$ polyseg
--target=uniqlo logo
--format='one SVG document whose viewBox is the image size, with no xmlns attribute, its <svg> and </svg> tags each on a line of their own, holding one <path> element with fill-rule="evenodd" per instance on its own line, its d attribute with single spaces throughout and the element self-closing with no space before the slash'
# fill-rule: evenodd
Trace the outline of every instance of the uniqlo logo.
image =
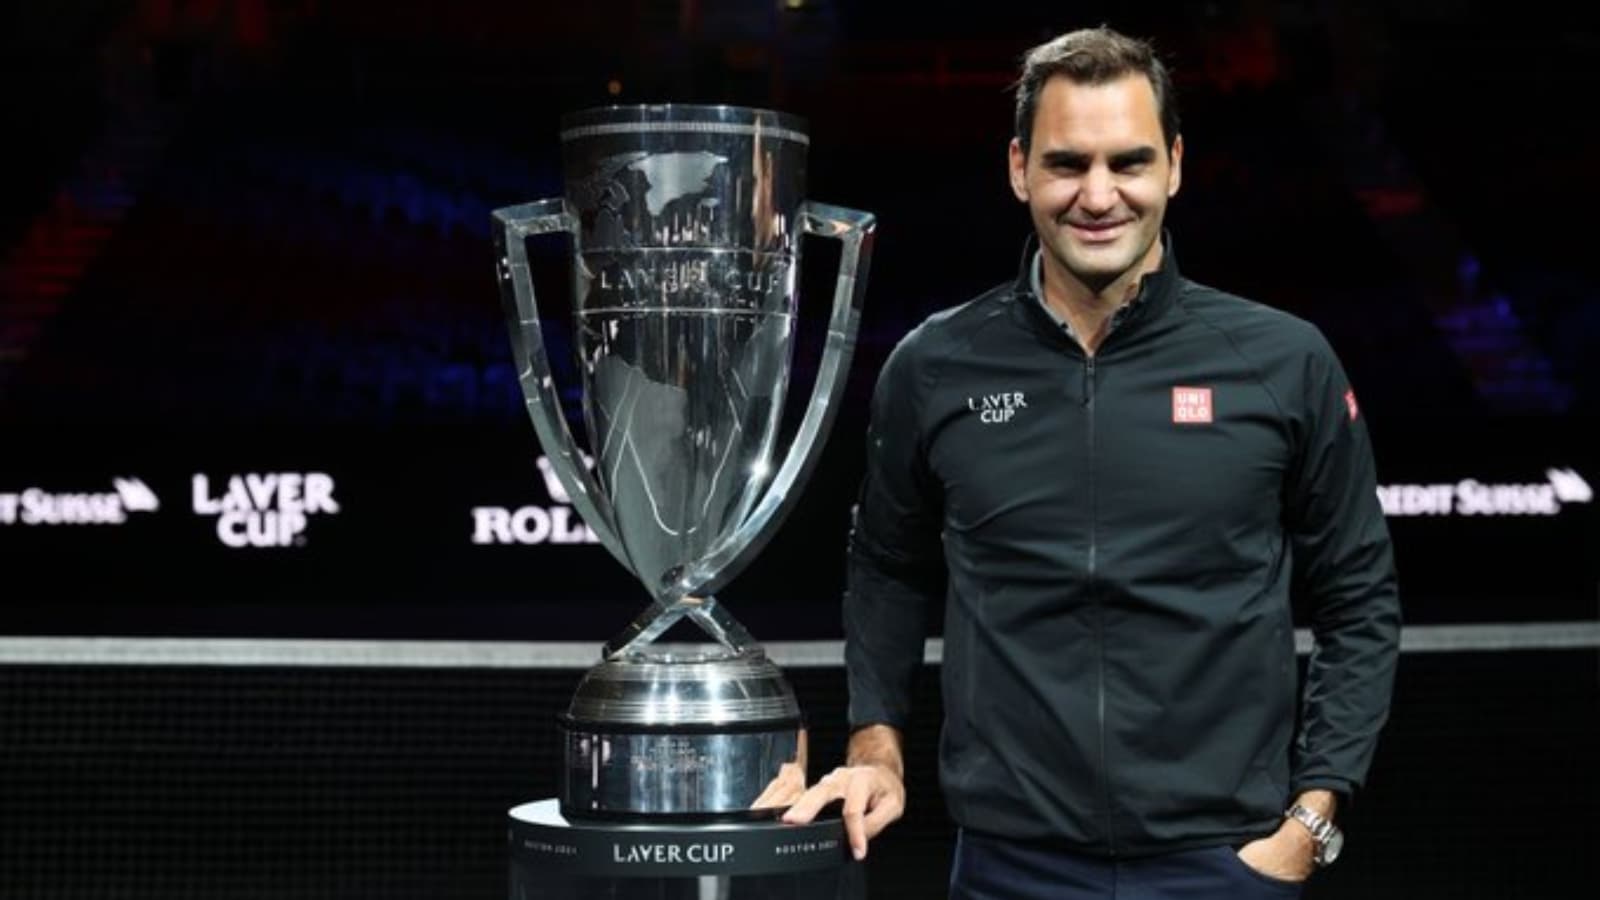
<svg viewBox="0 0 1600 900">
<path fill-rule="evenodd" d="M 1344 395 L 1344 400 L 1347 407 L 1349 418 L 1353 421 L 1358 417 L 1359 409 L 1353 389 L 1347 389 Z"/>
<path fill-rule="evenodd" d="M 1212 390 L 1208 388 L 1194 387 L 1174 387 L 1172 395 L 1172 414 L 1174 424 L 1207 424 L 1213 422 Z"/>
</svg>

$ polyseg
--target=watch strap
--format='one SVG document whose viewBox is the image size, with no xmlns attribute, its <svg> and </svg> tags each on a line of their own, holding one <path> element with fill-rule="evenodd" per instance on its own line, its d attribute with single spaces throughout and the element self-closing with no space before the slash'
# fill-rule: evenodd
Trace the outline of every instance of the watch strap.
<svg viewBox="0 0 1600 900">
<path fill-rule="evenodd" d="M 1327 857 L 1330 844 L 1339 832 L 1336 826 L 1330 820 L 1313 810 L 1296 802 L 1285 813 L 1286 817 L 1295 819 L 1308 829 L 1316 845 L 1315 862 L 1319 865 L 1325 865 L 1330 861 Z"/>
</svg>

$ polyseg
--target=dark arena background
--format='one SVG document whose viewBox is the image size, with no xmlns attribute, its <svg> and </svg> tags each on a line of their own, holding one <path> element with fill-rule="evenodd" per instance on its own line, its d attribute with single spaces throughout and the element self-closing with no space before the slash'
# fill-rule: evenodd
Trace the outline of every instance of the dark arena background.
<svg viewBox="0 0 1600 900">
<path fill-rule="evenodd" d="M 1382 494 L 1398 555 L 1407 632 L 1393 711 L 1366 789 L 1347 812 L 1347 856 L 1311 882 L 1308 898 L 1549 898 L 1588 895 L 1600 878 L 1600 444 L 1600 296 L 1591 219 L 1600 194 L 1599 31 L 1555 2 L 1481 5 L 1428 2 L 1001 3 L 694 0 L 508 3 L 292 0 L 71 0 L 13 4 L 0 14 L 6 161 L 0 168 L 0 898 L 505 898 L 507 808 L 555 792 L 555 718 L 599 648 L 646 600 L 542 475 L 496 291 L 490 210 L 561 194 L 558 119 L 565 111 L 617 102 L 731 103 L 781 109 L 810 123 L 809 197 L 876 213 L 879 233 L 848 390 L 816 473 L 772 545 L 721 594 L 788 672 L 811 724 L 813 778 L 839 762 L 845 738 L 839 614 L 846 522 L 861 471 L 867 395 L 887 352 L 920 319 L 1011 276 L 1029 223 L 1003 177 L 1017 63 L 1023 50 L 1063 30 L 1102 22 L 1151 38 L 1176 70 L 1188 156 L 1170 224 L 1186 274 L 1313 320 L 1345 360 L 1376 445 Z M 874 844 L 865 875 L 873 898 L 941 898 L 953 836 L 936 785 L 939 644 L 934 643 L 909 744 L 909 816 Z M 558 381 L 580 420 L 563 243 L 530 242 Z M 807 242 L 792 406 L 814 380 L 838 250 Z M 240 513 L 227 496 L 258 493 Z"/>
</svg>

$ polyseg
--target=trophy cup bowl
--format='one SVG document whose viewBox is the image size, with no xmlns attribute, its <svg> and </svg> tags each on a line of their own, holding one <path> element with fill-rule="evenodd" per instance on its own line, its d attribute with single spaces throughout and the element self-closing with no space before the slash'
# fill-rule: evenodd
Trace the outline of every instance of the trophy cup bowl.
<svg viewBox="0 0 1600 900">
<path fill-rule="evenodd" d="M 584 675 L 561 722 L 565 760 L 559 795 L 563 816 L 596 819 L 717 819 L 775 815 L 782 807 L 753 808 L 786 765 L 803 764 L 802 715 L 788 681 L 714 594 L 760 553 L 798 498 L 836 413 L 856 335 L 874 226 L 872 215 L 805 200 L 806 124 L 792 115 L 749 107 L 670 105 L 607 106 L 569 114 L 562 121 L 564 196 L 495 210 L 498 275 L 521 385 L 536 433 L 558 477 L 584 521 L 651 595 L 648 607 L 602 649 L 601 660 Z M 568 427 L 547 358 L 525 240 L 558 231 L 573 239 L 573 318 L 592 472 Z M 840 269 L 817 379 L 794 439 L 775 467 L 774 452 L 792 365 L 801 239 L 807 233 L 842 241 Z M 705 644 L 656 644 L 655 639 L 686 617 L 713 639 Z"/>
</svg>

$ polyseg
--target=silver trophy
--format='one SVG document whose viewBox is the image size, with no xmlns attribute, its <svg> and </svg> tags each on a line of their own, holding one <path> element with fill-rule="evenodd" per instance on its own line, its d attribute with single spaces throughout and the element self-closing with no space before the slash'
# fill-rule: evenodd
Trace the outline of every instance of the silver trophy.
<svg viewBox="0 0 1600 900">
<path fill-rule="evenodd" d="M 562 121 L 565 196 L 495 211 L 500 286 L 526 403 L 539 439 L 578 512 L 612 554 L 641 581 L 654 599 L 601 653 L 601 661 L 585 674 L 562 721 L 566 763 L 558 797 L 564 816 L 582 818 L 711 818 L 772 815 L 762 795 L 804 752 L 800 710 L 783 674 L 714 595 L 761 551 L 795 503 L 837 411 L 855 341 L 874 226 L 873 215 L 804 200 L 807 126 L 793 115 L 729 106 L 650 105 L 602 107 L 569 115 Z M 592 470 L 567 425 L 548 361 L 528 263 L 526 237 L 564 231 L 573 237 L 574 328 Z M 792 363 L 802 234 L 836 238 L 844 244 L 829 328 L 811 399 L 791 446 L 776 467 L 774 449 Z M 673 645 L 654 641 L 685 616 L 715 642 Z"/>
</svg>

